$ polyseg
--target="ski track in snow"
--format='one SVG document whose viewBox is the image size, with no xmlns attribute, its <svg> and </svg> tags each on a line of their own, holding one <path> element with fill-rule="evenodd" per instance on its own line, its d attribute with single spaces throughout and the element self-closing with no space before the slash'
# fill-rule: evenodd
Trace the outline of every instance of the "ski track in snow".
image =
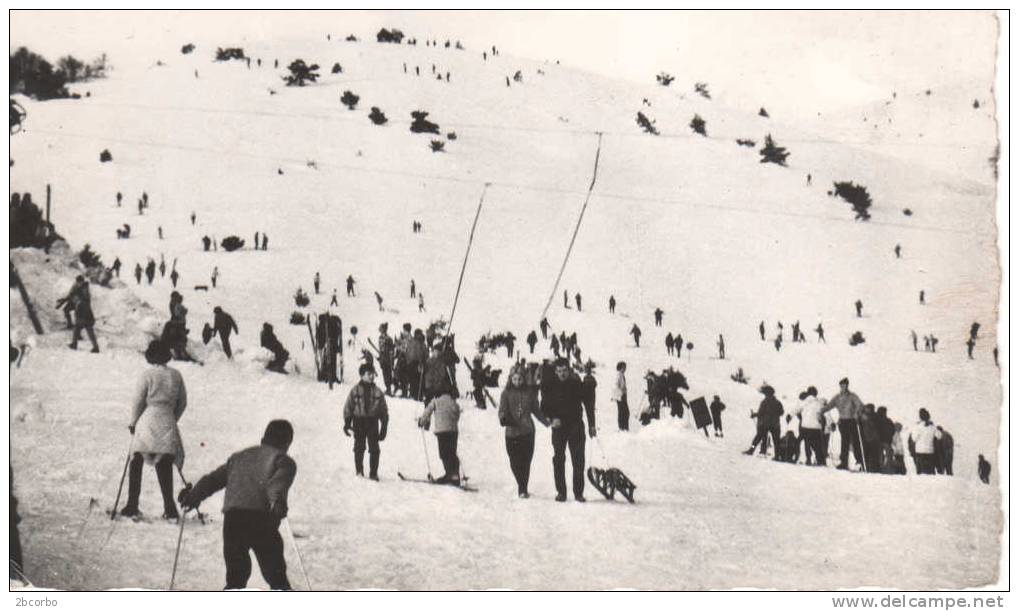
<svg viewBox="0 0 1019 611">
<path fill-rule="evenodd" d="M 76 251 L 89 242 L 108 265 L 118 255 L 124 265 L 117 289 L 92 288 L 102 354 L 71 353 L 54 303 L 74 279 L 62 253 L 11 252 L 48 331 L 13 375 L 11 394 L 13 463 L 28 577 L 37 586 L 76 589 L 167 587 L 178 527 L 118 521 L 106 548 L 111 523 L 101 511 L 112 506 L 129 440 L 126 430 L 129 394 L 144 364 L 139 352 L 164 321 L 170 280 L 136 286 L 130 273 L 149 256 L 178 260 L 194 352 L 206 365 L 178 364 L 188 386 L 189 406 L 181 421 L 191 481 L 258 439 L 271 417 L 293 421 L 298 474 L 291 496 L 290 522 L 316 589 L 840 587 L 876 586 L 924 589 L 980 585 L 997 580 L 1001 494 L 976 480 L 976 454 L 996 458 L 1001 391 L 991 357 L 998 283 L 990 186 L 831 142 L 796 142 L 802 134 L 715 104 L 580 73 L 499 57 L 483 63 L 471 53 L 362 43 L 330 48 L 323 43 L 300 51 L 325 65 L 341 60 L 346 72 L 304 89 L 284 89 L 275 70 L 204 62 L 207 47 L 157 70 L 117 72 L 89 84 L 91 99 L 26 104 L 27 130 L 12 138 L 11 188 L 43 201 L 46 182 L 54 185 L 54 222 Z M 399 482 L 395 474 L 425 475 L 415 402 L 391 399 L 391 431 L 382 448 L 381 484 L 353 477 L 351 442 L 341 433 L 341 404 L 350 386 L 316 385 L 306 326 L 287 325 L 298 285 L 311 294 L 311 277 L 320 270 L 324 287 L 307 310 L 321 313 L 337 287 L 344 328 L 360 328 L 356 349 L 346 348 L 346 381 L 352 380 L 364 334 L 375 337 L 379 322 L 424 324 L 448 313 L 482 181 L 492 181 L 481 215 L 454 328 L 462 356 L 484 332 L 513 330 L 521 347 L 548 296 L 591 176 L 595 137 L 562 131 L 557 116 L 569 117 L 571 130 L 606 130 L 597 185 L 549 317 L 554 331 L 577 331 L 585 357 L 597 361 L 599 434 L 608 458 L 637 484 L 637 505 L 606 501 L 588 484 L 586 505 L 554 503 L 549 432 L 539 427 L 528 501 L 517 499 L 496 414 L 465 407 L 458 451 L 477 494 Z M 809 383 L 829 398 L 844 374 L 864 401 L 886 406 L 908 429 L 922 405 L 956 437 L 955 478 L 870 476 L 761 461 L 740 454 L 752 436 L 757 384 L 771 382 L 788 411 Z M 690 379 L 688 399 L 719 394 L 725 402 L 725 439 L 706 439 L 685 420 L 637 424 L 643 371 L 672 363 Z M 211 590 L 223 587 L 219 494 L 204 504 L 212 524 L 186 524 L 177 588 Z M 695 111 L 706 117 L 712 140 L 637 137 L 633 116 L 646 95 L 662 130 L 680 132 Z M 214 305 L 222 305 L 239 323 L 234 362 L 196 340 Z M 846 223 L 850 206 L 824 195 L 833 179 L 865 184 L 874 196 L 874 224 Z M 284 377 L 262 370 L 267 356 L 256 341 L 262 321 L 271 322 L 302 373 Z M 791 149 L 790 168 L 766 167 L 731 141 L 768 132 Z M 459 134 L 442 155 L 427 152 L 427 137 L 408 133 L 405 120 L 416 107 Z M 616 360 L 627 359 L 633 431 L 617 433 L 610 390 Z M 252 237 L 255 230 L 269 233 L 269 252 L 201 252 L 201 235 Z M 756 337 L 762 318 L 773 338 L 776 320 L 801 322 L 808 344 L 786 344 L 780 354 Z M 401 74 L 401 61 L 445 64 L 454 77 L 451 84 Z M 939 354 L 914 353 L 907 343 L 910 328 L 942 338 Z M 661 339 L 672 330 L 696 346 L 680 360 L 666 357 Z M 159 516 L 155 473 L 145 467 L 141 510 Z M 963 340 L 973 319 L 982 323 L 976 361 L 966 361 Z M 24 338 L 31 327 L 13 290 L 11 334 Z M 306 587 L 289 541 L 285 542 L 290 581 L 298 589 Z M 584 294 L 584 313 L 561 309 L 561 290 Z M 379 105 L 394 124 L 374 128 L 363 115 Z M 363 97 L 353 113 L 335 100 L 348 87 Z M 215 265 L 222 273 L 218 289 L 194 293 Z M 526 83 L 506 89 L 501 76 L 526 66 Z M 429 310 L 420 315 L 407 290 L 413 277 Z M 587 464 L 604 466 L 597 442 L 587 440 Z M 638 351 L 625 333 L 635 321 L 645 333 Z M 724 332 L 729 360 L 714 359 L 717 333 Z M 360 297 L 345 298 L 342 281 L 351 272 Z M 829 343 L 817 345 L 810 330 L 823 320 Z M 728 381 L 738 365 L 746 370 L 751 387 Z M 113 228 L 131 223 L 132 239 L 116 241 Z M 139 217 L 135 202 L 145 189 L 152 207 Z M 502 350 L 487 361 L 508 373 L 509 361 Z M 666 312 L 663 328 L 652 326 L 651 313 L 659 304 Z M 425 433 L 433 470 L 439 463 L 433 434 Z M 619 300 L 619 316 L 604 312 L 609 293 Z M 861 348 L 846 345 L 856 329 L 868 338 Z M 907 231 L 906 206 L 925 232 Z M 100 166 L 97 153 L 108 146 L 115 161 Z M 864 300 L 864 319 L 853 318 L 854 299 Z M 377 312 L 374 290 L 383 294 L 387 312 Z M 927 290 L 929 306 L 916 305 L 918 290 Z M 410 234 L 413 219 L 423 221 L 424 233 Z M 255 567 L 250 585 L 265 587 Z M 91 497 L 100 503 L 84 523 Z M 903 260 L 890 254 L 902 242 Z"/>
</svg>

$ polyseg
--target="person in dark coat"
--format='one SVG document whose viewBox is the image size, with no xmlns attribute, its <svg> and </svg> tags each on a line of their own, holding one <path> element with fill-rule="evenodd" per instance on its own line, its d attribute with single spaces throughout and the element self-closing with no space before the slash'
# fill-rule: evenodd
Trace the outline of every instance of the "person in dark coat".
<svg viewBox="0 0 1019 611">
<path fill-rule="evenodd" d="M 582 311 L 582 298 L 579 292 L 578 294 L 575 294 L 575 301 L 577 308 L 578 312 Z"/>
<path fill-rule="evenodd" d="M 548 335 L 549 326 L 549 322 L 547 318 L 542 318 L 539 324 L 543 339 L 547 339 Z"/>
<path fill-rule="evenodd" d="M 99 349 L 94 331 L 95 319 L 91 304 L 89 284 L 83 275 L 79 275 L 67 298 L 69 303 L 73 304 L 74 316 L 74 329 L 70 348 L 76 350 L 83 328 L 92 344 L 92 353 L 98 353 Z"/>
<path fill-rule="evenodd" d="M 148 281 L 148 284 L 151 285 L 154 279 L 156 271 L 156 265 L 155 260 L 149 259 L 145 269 L 145 273 Z"/>
<path fill-rule="evenodd" d="M 940 438 L 935 440 L 935 468 L 937 474 L 953 475 L 954 439 L 951 434 L 945 431 L 940 425 L 936 427 L 940 434 Z"/>
<path fill-rule="evenodd" d="M 395 345 L 394 341 L 388 334 L 388 323 L 382 323 L 379 328 L 378 348 L 379 354 L 379 363 L 382 371 L 386 394 L 393 397 L 393 373 Z"/>
<path fill-rule="evenodd" d="M 725 410 L 726 406 L 719 398 L 718 395 L 714 395 L 712 402 L 709 406 L 710 413 L 714 430 L 714 435 L 718 437 L 723 437 L 723 428 L 721 416 L 721 412 Z"/>
<path fill-rule="evenodd" d="M 751 417 L 757 418 L 757 433 L 754 438 L 749 449 L 743 453 L 749 455 L 753 454 L 754 450 L 758 443 L 761 443 L 760 453 L 765 454 L 767 450 L 767 438 L 770 433 L 776 452 L 775 460 L 779 460 L 778 450 L 781 431 L 780 419 L 784 412 L 783 404 L 774 396 L 774 389 L 770 386 L 766 385 L 761 388 L 761 392 L 765 395 L 756 413 L 752 412 Z"/>
<path fill-rule="evenodd" d="M 213 329 L 219 334 L 224 352 L 228 358 L 232 358 L 232 352 L 229 339 L 231 332 L 240 333 L 233 317 L 217 306 L 213 310 L 214 314 Z"/>
<path fill-rule="evenodd" d="M 354 289 L 355 281 L 351 274 L 347 276 L 346 283 L 347 296 L 351 297 L 355 296 Z"/>
<path fill-rule="evenodd" d="M 207 253 L 210 249 L 211 245 L 211 238 L 206 235 L 202 237 L 203 250 Z"/>
<path fill-rule="evenodd" d="M 553 334 L 550 344 L 551 349 L 554 355 L 558 359 L 560 356 L 560 344 L 559 340 L 557 336 Z"/>
<path fill-rule="evenodd" d="M 514 349 L 516 337 L 512 332 L 508 332 L 505 337 L 505 345 L 507 352 L 507 357 L 512 358 L 513 356 Z"/>
<path fill-rule="evenodd" d="M 640 346 L 640 341 L 641 331 L 639 327 L 635 324 L 631 327 L 630 333 L 633 337 L 637 348 L 641 347 Z"/>
<path fill-rule="evenodd" d="M 226 590 L 246 588 L 251 572 L 250 551 L 254 552 L 264 579 L 273 590 L 290 590 L 291 586 L 287 578 L 283 542 L 278 529 L 288 512 L 288 493 L 296 476 L 297 465 L 287 452 L 293 440 L 293 427 L 287 420 L 273 420 L 267 425 L 260 444 L 233 454 L 226 463 L 201 478 L 193 487 L 182 490 L 178 498 L 185 511 L 195 508 L 205 499 L 225 488 L 223 507 L 223 553 L 226 566 Z"/>
<path fill-rule="evenodd" d="M 657 308 L 654 312 L 654 318 L 655 326 L 662 327 L 662 321 L 664 312 L 661 308 Z"/>
<path fill-rule="evenodd" d="M 765 325 L 764 321 L 761 321 L 758 328 L 760 336 L 762 341 L 766 341 L 765 329 Z"/>
<path fill-rule="evenodd" d="M 143 269 L 140 263 L 136 263 L 136 266 L 134 271 L 134 275 L 136 279 L 136 283 L 140 285 L 143 273 Z"/>
<path fill-rule="evenodd" d="M 674 350 L 675 340 L 673 335 L 670 331 L 665 338 L 665 343 L 668 355 L 674 355 Z"/>
<path fill-rule="evenodd" d="M 279 340 L 276 336 L 272 325 L 266 322 L 263 326 L 260 336 L 260 345 L 273 353 L 274 359 L 267 364 L 266 368 L 270 370 L 282 373 L 286 373 L 284 368 L 286 363 L 289 358 L 289 352 L 284 348 Z"/>
<path fill-rule="evenodd" d="M 596 434 L 593 405 L 585 401 L 584 389 L 580 380 L 571 374 L 568 361 L 560 357 L 555 364 L 555 375 L 549 381 L 544 381 L 541 395 L 541 409 L 546 418 L 550 420 L 552 430 L 553 462 L 554 477 L 557 493 L 556 502 L 564 502 L 567 497 L 565 471 L 566 449 L 569 448 L 573 470 L 573 491 L 575 499 L 579 502 L 584 502 L 585 472 L 585 444 L 583 410 L 587 410 L 589 436 L 593 438 Z"/>
<path fill-rule="evenodd" d="M 526 337 L 526 341 L 529 347 L 530 354 L 533 354 L 537 341 L 537 335 L 533 329 Z"/>
<path fill-rule="evenodd" d="M 389 415 L 384 393 L 374 383 L 375 371 L 365 363 L 359 367 L 360 380 L 349 393 L 344 406 L 344 434 L 349 437 L 354 434 L 354 454 L 356 475 L 364 477 L 363 461 L 366 445 L 369 453 L 369 478 L 378 482 L 378 471 L 380 456 L 379 442 L 384 441 L 387 435 Z"/>
<path fill-rule="evenodd" d="M 110 269 L 117 278 L 120 278 L 119 273 L 122 266 L 122 263 L 118 256 L 116 257 Z"/>
<path fill-rule="evenodd" d="M 616 305 L 616 301 L 614 297 L 615 296 L 610 296 L 609 301 L 609 310 L 610 314 L 614 314 Z"/>
</svg>

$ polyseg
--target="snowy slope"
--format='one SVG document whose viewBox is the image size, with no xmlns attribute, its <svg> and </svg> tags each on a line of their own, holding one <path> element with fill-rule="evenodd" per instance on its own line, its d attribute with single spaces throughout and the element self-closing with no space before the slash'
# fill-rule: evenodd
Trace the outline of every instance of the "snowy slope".
<svg viewBox="0 0 1019 611">
<path fill-rule="evenodd" d="M 25 516 L 27 568 L 34 583 L 58 587 L 165 587 L 174 538 L 172 526 L 120 524 L 107 550 L 96 553 L 109 528 L 96 517 L 76 536 L 90 496 L 112 505 L 126 440 L 122 424 L 146 335 L 158 330 L 170 290 L 168 280 L 137 287 L 129 274 L 136 261 L 177 259 L 194 337 L 217 304 L 235 316 L 241 331 L 231 364 L 214 348 L 195 348 L 208 364 L 182 367 L 193 404 L 181 423 L 189 454 L 186 473 L 195 478 L 259 436 L 269 417 L 289 416 L 298 428 L 293 453 L 300 466 L 291 516 L 315 588 L 587 587 L 886 586 L 919 587 L 974 585 L 996 580 L 1000 494 L 975 480 L 976 454 L 996 456 L 1001 393 L 993 360 L 998 279 L 990 172 L 940 173 L 873 142 L 865 149 L 674 90 L 626 83 L 506 56 L 481 61 L 480 52 L 324 40 L 247 51 L 264 65 L 212 64 L 210 46 L 80 86 L 92 95 L 77 101 L 27 102 L 27 130 L 12 139 L 11 189 L 41 195 L 47 182 L 54 186 L 53 221 L 76 249 L 89 242 L 107 261 L 122 258 L 124 288 L 94 290 L 102 355 L 70 354 L 59 332 L 45 338 L 12 385 L 14 468 Z M 346 390 L 314 385 L 306 328 L 287 325 L 295 291 L 321 272 L 324 286 L 311 309 L 322 312 L 336 286 L 344 324 L 374 335 L 379 322 L 420 325 L 449 314 L 468 233 L 485 182 L 488 186 L 454 324 L 460 352 L 468 355 L 481 332 L 511 330 L 521 339 L 538 324 L 591 178 L 598 132 L 603 132 L 597 183 L 569 264 L 548 315 L 555 330 L 577 331 L 584 354 L 599 363 L 599 420 L 605 455 L 638 483 L 639 506 L 553 504 L 548 434 L 540 431 L 532 473 L 533 501 L 517 502 L 494 413 L 468 410 L 462 425 L 461 458 L 482 492 L 474 495 L 395 482 L 395 469 L 424 473 L 415 405 L 394 400 L 392 432 L 384 447 L 381 486 L 352 478 L 349 441 L 339 433 L 339 409 Z M 870 477 L 761 462 L 738 455 L 753 434 L 747 413 L 761 397 L 727 378 L 737 367 L 774 385 L 788 408 L 809 383 L 831 396 L 845 374 L 856 392 L 908 426 L 922 405 L 956 438 L 956 478 Z M 642 371 L 669 365 L 661 340 L 670 329 L 696 345 L 678 365 L 692 383 L 688 398 L 719 393 L 728 405 L 725 440 L 705 440 L 685 422 L 658 422 L 625 435 L 612 431 L 611 372 L 617 359 L 629 361 L 633 404 Z M 221 587 L 218 528 L 189 528 L 181 588 Z M 17 253 L 29 292 L 46 308 L 75 273 Z M 786 344 L 780 354 L 756 337 L 759 320 L 812 327 L 823 321 L 829 344 Z M 270 321 L 303 374 L 282 377 L 260 371 L 257 331 Z M 870 223 L 855 223 L 848 205 L 825 195 L 834 179 L 866 184 L 875 201 Z M 201 253 L 201 235 L 252 237 L 256 230 L 269 233 L 269 252 Z M 319 84 L 285 88 L 271 62 L 300 56 L 324 66 Z M 733 140 L 767 133 L 792 152 L 788 169 L 761 163 Z M 456 137 L 441 155 L 428 152 L 428 136 L 409 133 L 410 111 L 420 109 Z M 913 353 L 908 330 L 941 337 L 939 354 Z M 972 320 L 983 324 L 975 361 L 966 361 L 963 341 Z M 639 109 L 655 118 L 663 136 L 643 135 L 633 121 Z M 561 290 L 584 294 L 584 313 L 561 309 Z M 29 329 L 12 292 L 12 331 L 24 337 Z M 709 139 L 692 134 L 686 126 L 695 112 L 707 119 Z M 215 265 L 221 273 L 219 289 L 194 293 Z M 391 122 L 378 128 L 367 120 L 369 106 L 380 106 Z M 154 475 L 148 472 L 142 505 L 155 511 Z M 408 293 L 413 277 L 429 309 L 421 315 Z M 635 322 L 645 331 L 641 349 L 634 348 L 626 330 Z M 362 97 L 351 112 L 337 101 L 346 88 Z M 358 279 L 358 298 L 342 298 L 347 273 Z M 725 334 L 728 361 L 713 359 L 717 334 Z M 972 126 L 993 149 L 993 121 Z M 115 240 L 114 229 L 127 221 L 135 230 L 130 241 Z M 145 190 L 152 207 L 140 217 L 133 203 Z M 452 74 L 449 84 L 431 77 L 431 64 Z M 653 328 L 651 312 L 664 308 L 666 327 Z M 846 340 L 859 329 L 868 343 L 851 349 Z M 599 444 L 588 444 L 589 463 L 602 462 Z M 520 69 L 525 80 L 506 88 L 505 77 Z M 610 293 L 620 302 L 615 317 L 605 310 Z M 863 299 L 864 319 L 855 319 L 852 302 Z M 103 148 L 113 152 L 113 164 L 97 163 Z M 375 308 L 374 290 L 385 296 L 385 313 Z M 345 73 L 327 74 L 335 60 Z M 52 311 L 46 327 L 60 329 Z"/>
</svg>

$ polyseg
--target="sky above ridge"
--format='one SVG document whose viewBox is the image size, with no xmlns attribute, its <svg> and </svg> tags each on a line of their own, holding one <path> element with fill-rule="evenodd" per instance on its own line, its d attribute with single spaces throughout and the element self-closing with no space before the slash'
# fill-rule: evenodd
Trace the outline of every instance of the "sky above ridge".
<svg viewBox="0 0 1019 611">
<path fill-rule="evenodd" d="M 115 11 L 11 11 L 9 48 L 25 45 L 53 60 L 67 52 L 87 59 L 106 51 L 115 66 L 133 61 L 145 61 L 174 52 L 185 42 L 221 42 L 320 37 L 325 35 L 371 37 L 379 27 L 396 27 L 417 38 L 460 39 L 469 50 L 479 51 L 494 44 L 505 54 L 541 60 L 560 60 L 562 64 L 618 78 L 653 84 L 656 73 L 663 70 L 677 76 L 676 86 L 690 89 L 695 81 L 709 82 L 715 99 L 740 105 L 765 106 L 805 116 L 851 108 L 889 97 L 891 92 L 962 86 L 989 89 L 993 81 L 998 27 L 993 12 L 937 11 L 409 11 L 368 12 L 362 11 Z"/>
</svg>

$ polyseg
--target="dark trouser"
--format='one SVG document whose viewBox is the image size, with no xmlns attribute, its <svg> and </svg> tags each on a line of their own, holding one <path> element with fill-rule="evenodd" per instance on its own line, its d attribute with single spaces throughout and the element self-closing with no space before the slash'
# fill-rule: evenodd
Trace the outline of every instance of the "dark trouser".
<svg viewBox="0 0 1019 611">
<path fill-rule="evenodd" d="M 287 580 L 283 541 L 278 531 L 280 520 L 265 512 L 235 509 L 224 512 L 223 539 L 223 551 L 226 568 L 226 589 L 241 589 L 246 587 L 251 573 L 250 550 L 254 552 L 264 579 L 273 590 L 290 590 L 291 586 Z"/>
<path fill-rule="evenodd" d="M 860 443 L 859 429 L 856 420 L 840 419 L 838 423 L 839 432 L 841 437 L 840 468 L 848 468 L 848 455 L 851 446 L 852 448 L 854 457 L 859 465 L 863 465 L 862 450 Z"/>
<path fill-rule="evenodd" d="M 821 429 L 800 428 L 800 438 L 803 443 L 805 451 L 805 459 L 807 464 L 811 464 L 811 459 L 813 455 L 813 464 L 824 465 L 826 461 L 826 446 Z"/>
<path fill-rule="evenodd" d="M 380 367 L 382 371 L 383 379 L 387 394 L 392 394 L 393 376 L 393 364 L 391 360 L 387 359 L 379 359 Z"/>
<path fill-rule="evenodd" d="M 228 358 L 232 358 L 232 352 L 229 339 L 230 335 L 229 333 L 224 331 L 220 331 L 219 334 L 224 352 Z"/>
<path fill-rule="evenodd" d="M 630 413 L 626 395 L 624 393 L 621 400 L 616 401 L 618 410 L 618 427 L 620 431 L 624 431 L 629 430 L 629 421 Z"/>
<path fill-rule="evenodd" d="M 770 432 L 773 445 L 775 448 L 775 456 L 779 458 L 779 441 L 781 432 L 779 423 L 775 423 L 769 426 L 759 426 L 756 434 L 751 444 L 750 451 L 752 453 L 757 444 L 761 443 L 760 453 L 766 455 L 768 443 L 767 439 Z"/>
<path fill-rule="evenodd" d="M 863 450 L 866 466 L 866 470 L 871 473 L 877 473 L 881 471 L 882 444 L 878 439 L 873 441 L 864 441 Z"/>
<path fill-rule="evenodd" d="M 360 418 L 355 417 L 353 421 L 355 466 L 357 474 L 363 475 L 363 461 L 366 445 L 369 453 L 369 476 L 377 476 L 380 452 L 379 441 L 379 419 L 370 417 Z"/>
<path fill-rule="evenodd" d="M 533 457 L 535 441 L 535 433 L 517 437 L 505 437 L 506 449 L 509 458 L 511 470 L 518 485 L 518 493 L 527 493 L 531 461 Z"/>
<path fill-rule="evenodd" d="M 533 354 L 534 353 L 535 343 L 533 343 L 529 342 L 528 345 L 529 345 L 530 353 L 531 354 Z"/>
<path fill-rule="evenodd" d="M 459 460 L 457 455 L 458 431 L 449 431 L 447 432 L 436 433 L 439 456 L 444 468 L 446 479 L 459 478 Z"/>
<path fill-rule="evenodd" d="M 935 459 L 934 454 L 922 454 L 918 453 L 913 456 L 917 474 L 924 474 L 935 475 Z"/>
<path fill-rule="evenodd" d="M 486 409 L 486 400 L 484 392 L 484 386 L 475 384 L 473 391 L 473 397 L 476 403 L 476 406 L 480 409 Z"/>
<path fill-rule="evenodd" d="M 711 409 L 711 415 L 714 431 L 720 434 L 724 431 L 723 430 L 721 415 L 721 410 Z"/>
<path fill-rule="evenodd" d="M 162 454 L 156 463 L 155 468 L 164 506 L 164 514 L 173 515 L 177 514 L 173 490 L 173 470 L 174 456 L 169 454 Z M 142 470 L 144 459 L 141 453 L 136 452 L 132 457 L 129 468 L 129 478 L 127 508 L 138 509 L 141 488 Z"/>
<path fill-rule="evenodd" d="M 566 487 L 565 471 L 566 449 L 568 445 L 573 469 L 573 488 L 574 496 L 578 497 L 583 495 L 585 480 L 584 468 L 585 464 L 585 441 L 583 422 L 579 421 L 573 423 L 563 423 L 559 428 L 553 429 L 551 437 L 554 452 L 553 461 L 554 475 L 556 490 L 559 495 L 565 496 L 567 492 Z"/>
<path fill-rule="evenodd" d="M 92 345 L 94 352 L 99 350 L 93 328 L 93 324 L 84 324 L 80 322 L 75 322 L 72 338 L 71 347 L 76 349 L 79 340 L 81 336 L 82 329 L 84 329 Z"/>
</svg>

